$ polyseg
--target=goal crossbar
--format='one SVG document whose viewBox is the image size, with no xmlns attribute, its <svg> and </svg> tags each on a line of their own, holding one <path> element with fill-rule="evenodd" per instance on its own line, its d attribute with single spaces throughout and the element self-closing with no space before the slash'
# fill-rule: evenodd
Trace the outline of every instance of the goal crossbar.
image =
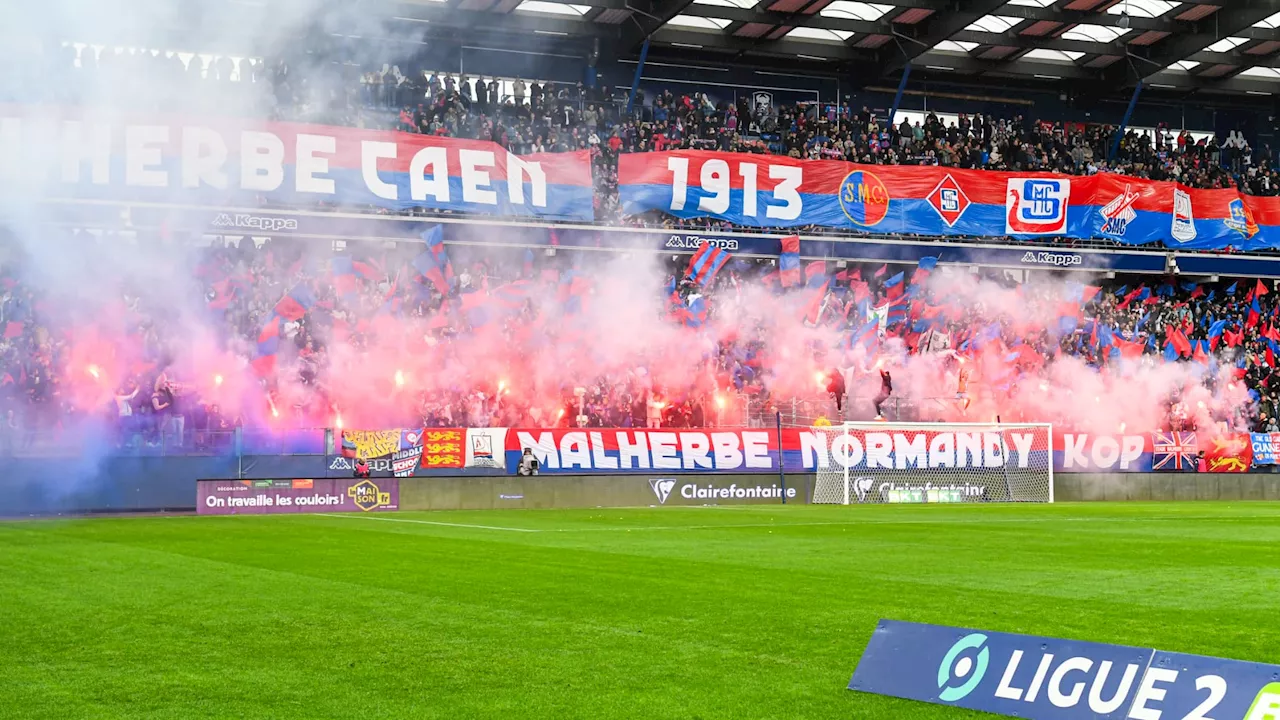
<svg viewBox="0 0 1280 720">
<path fill-rule="evenodd" d="M 876 422 L 849 422 L 809 431 L 818 452 L 815 483 L 809 501 L 822 504 L 1001 502 L 1054 502 L 1052 426 L 1044 423 L 904 423 Z"/>
</svg>

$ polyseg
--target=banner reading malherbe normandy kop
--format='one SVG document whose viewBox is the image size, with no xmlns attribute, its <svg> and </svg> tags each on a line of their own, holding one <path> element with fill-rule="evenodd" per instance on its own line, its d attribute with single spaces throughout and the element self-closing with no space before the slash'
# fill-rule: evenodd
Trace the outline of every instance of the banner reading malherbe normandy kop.
<svg viewBox="0 0 1280 720">
<path fill-rule="evenodd" d="M 399 491 L 398 478 L 356 479 L 348 478 L 334 479 L 228 480 L 201 480 L 197 482 L 197 514 L 227 515 L 238 514 L 251 514 L 394 511 L 398 509 Z"/>
</svg>

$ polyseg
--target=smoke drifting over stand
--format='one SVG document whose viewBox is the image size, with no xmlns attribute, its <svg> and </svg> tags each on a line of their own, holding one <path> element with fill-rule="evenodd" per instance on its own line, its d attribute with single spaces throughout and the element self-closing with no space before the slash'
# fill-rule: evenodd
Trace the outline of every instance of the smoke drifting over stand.
<svg viewBox="0 0 1280 720">
<path fill-rule="evenodd" d="M 77 117 L 83 134 L 105 126 L 118 147 L 124 127 L 149 114 L 180 118 L 183 126 L 222 126 L 231 118 L 271 118 L 282 99 L 323 108 L 349 80 L 331 57 L 301 50 L 305 39 L 337 33 L 387 38 L 397 32 L 350 6 L 306 2 L 186 6 L 150 2 L 7 7 L 2 13 L 12 53 L 42 47 L 45 57 L 79 51 L 86 67 L 73 72 L 11 63 L 5 67 L 45 82 L 46 122 L 4 142 L 6 269 L 39 295 L 29 310 L 41 319 L 29 342 L 56 356 L 62 401 L 84 415 L 111 417 L 114 399 L 137 382 L 144 397 L 161 378 L 178 384 L 183 402 L 216 405 L 219 413 L 257 426 L 410 426 L 443 414 L 455 425 L 506 422 L 554 425 L 595 386 L 625 386 L 614 398 L 657 406 L 692 400 L 725 425 L 742 421 L 736 397 L 753 389 L 764 404 L 825 396 L 816 375 L 840 367 L 860 401 L 849 417 L 866 416 L 882 368 L 892 371 L 898 397 L 916 397 L 921 420 L 1046 421 L 1093 432 L 1147 431 L 1162 424 L 1175 397 L 1202 426 L 1249 410 L 1244 385 L 1224 378 L 1206 390 L 1204 376 L 1218 374 L 1213 363 L 1152 363 L 1150 356 L 1099 363 L 1055 350 L 1084 331 L 1096 311 L 1078 315 L 1077 330 L 1061 333 L 1062 306 L 1086 278 L 1037 277 L 1020 289 L 951 269 L 918 282 L 914 305 L 940 308 L 947 322 L 932 329 L 948 338 L 938 352 L 918 354 L 916 337 L 883 337 L 871 347 L 850 341 L 865 311 L 844 292 L 817 300 L 817 323 L 803 321 L 815 303 L 812 290 L 778 293 L 761 283 L 762 268 L 734 263 L 709 291 L 681 289 L 684 308 L 701 295 L 709 313 L 704 323 L 682 323 L 671 318 L 667 277 L 685 261 L 640 252 L 622 256 L 584 250 L 536 252 L 449 247 L 456 287 L 442 300 L 413 270 L 422 243 L 350 243 L 343 254 L 371 269 L 343 290 L 336 287 L 331 243 L 275 239 L 261 249 L 203 247 L 197 231 L 133 232 L 125 211 L 117 234 L 80 233 L 55 225 L 67 164 L 87 174 L 92 166 L 84 147 L 68 149 L 64 121 Z M 317 301 L 303 318 L 280 323 L 282 350 L 270 369 L 259 364 L 262 330 L 278 300 L 302 287 Z M 203 78 L 172 51 L 245 57 L 232 69 L 210 61 L 209 76 L 233 73 L 239 79 Z M 146 49 L 150 60 L 107 49 L 93 62 L 67 41 Z M 1105 309 L 1108 326 L 1132 330 L 1136 313 Z M 387 60 L 347 49 L 343 63 L 372 68 Z M 955 401 L 962 369 L 969 375 L 967 408 Z M 970 337 L 974 328 L 996 328 L 979 342 Z M 249 204 L 255 199 L 227 194 L 226 203 Z M 883 301 L 877 282 L 871 307 Z M 1146 332 L 1163 332 L 1161 317 Z"/>
</svg>

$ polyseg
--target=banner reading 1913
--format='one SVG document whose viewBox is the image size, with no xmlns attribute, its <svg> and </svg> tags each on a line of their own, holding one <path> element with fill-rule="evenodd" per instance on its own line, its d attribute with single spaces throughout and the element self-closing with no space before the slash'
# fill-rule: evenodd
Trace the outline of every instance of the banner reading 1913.
<svg viewBox="0 0 1280 720">
<path fill-rule="evenodd" d="M 423 207 L 462 212 L 590 221 L 594 216 L 590 160 L 587 151 L 519 156 L 494 143 L 417 134 L 314 125 L 164 117 L 101 118 L 40 108 L 0 106 L 0 186 L 16 192 L 38 189 L 43 194 L 64 197 L 231 204 L 242 198 L 268 197 L 281 202 L 366 204 L 395 208 Z"/>
<path fill-rule="evenodd" d="M 712 217 L 743 225 L 766 227 L 826 226 L 875 232 L 929 235 L 1108 238 L 1133 246 L 1163 241 L 1170 248 L 1247 250 L 1280 247 L 1280 198 L 1245 196 L 1232 189 L 1198 190 L 1177 184 L 1111 174 L 1087 176 L 920 167 L 860 165 L 846 162 L 706 151 L 626 154 L 619 158 L 619 192 L 624 212 L 634 214 L 655 210 L 684 218 Z"/>
</svg>

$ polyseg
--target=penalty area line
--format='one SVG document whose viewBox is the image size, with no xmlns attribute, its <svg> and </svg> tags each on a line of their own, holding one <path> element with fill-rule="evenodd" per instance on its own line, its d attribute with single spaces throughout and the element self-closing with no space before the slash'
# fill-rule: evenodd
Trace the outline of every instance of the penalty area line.
<svg viewBox="0 0 1280 720">
<path fill-rule="evenodd" d="M 542 531 L 536 529 L 457 523 L 398 518 L 352 515 L 327 515 L 327 517 L 404 523 L 436 526 L 514 532 L 531 533 L 537 533 Z"/>
</svg>

